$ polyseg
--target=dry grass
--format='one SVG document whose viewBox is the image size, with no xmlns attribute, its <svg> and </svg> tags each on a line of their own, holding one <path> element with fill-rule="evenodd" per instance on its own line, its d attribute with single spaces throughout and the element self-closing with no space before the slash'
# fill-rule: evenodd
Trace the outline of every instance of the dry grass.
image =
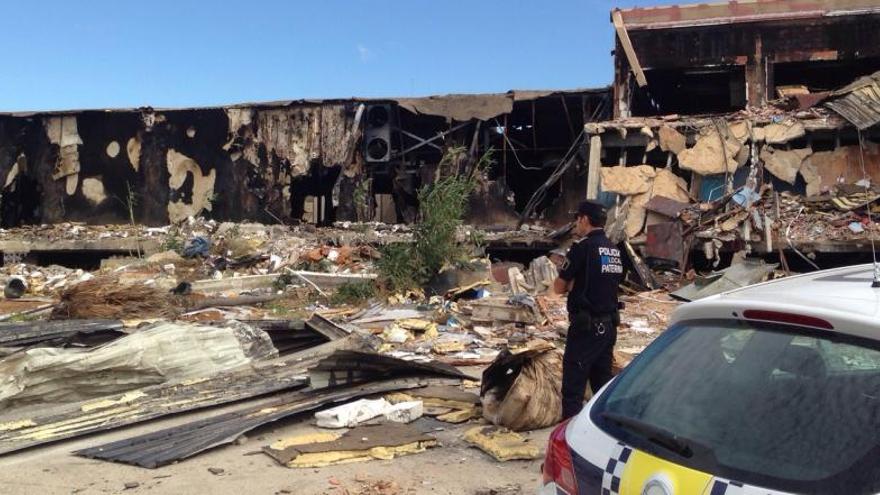
<svg viewBox="0 0 880 495">
<path fill-rule="evenodd" d="M 59 304 L 52 314 L 52 319 L 135 319 L 165 317 L 174 317 L 178 311 L 168 294 L 163 290 L 141 284 L 122 284 L 117 277 L 108 276 L 97 278 L 77 284 L 62 293 Z"/>
</svg>

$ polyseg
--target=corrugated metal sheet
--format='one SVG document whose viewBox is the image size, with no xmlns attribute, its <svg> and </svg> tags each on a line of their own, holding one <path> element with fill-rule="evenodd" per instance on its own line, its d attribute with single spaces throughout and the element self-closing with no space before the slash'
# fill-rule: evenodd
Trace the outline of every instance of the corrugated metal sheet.
<svg viewBox="0 0 880 495">
<path fill-rule="evenodd" d="M 154 468 L 188 458 L 215 447 L 233 442 L 237 437 L 255 428 L 277 420 L 330 405 L 374 394 L 435 384 L 451 384 L 468 377 L 455 368 L 438 363 L 420 363 L 405 361 L 377 354 L 352 351 L 337 351 L 309 371 L 311 388 L 282 395 L 270 403 L 262 403 L 243 409 L 87 449 L 75 452 L 81 456 Z M 316 380 L 316 375 L 330 375 L 333 379 Z M 316 381 L 327 383 L 328 387 L 316 386 Z"/>
<path fill-rule="evenodd" d="M 869 76 L 865 76 L 846 87 L 834 92 L 829 100 L 824 104 L 861 130 L 866 129 L 880 123 L 880 71 Z"/>
<path fill-rule="evenodd" d="M 740 0 L 727 2 L 680 5 L 625 9 L 620 10 L 628 30 L 673 28 L 782 20 L 804 19 L 873 13 L 880 13 L 880 5 L 874 0 L 802 0 L 798 1 L 786 0 Z"/>
<path fill-rule="evenodd" d="M 113 429 L 187 411 L 192 411 L 302 388 L 307 385 L 306 371 L 322 359 L 341 349 L 366 347 L 366 342 L 353 335 L 292 354 L 284 358 L 262 363 L 254 368 L 225 373 L 205 379 L 179 383 L 171 383 L 138 389 L 139 394 L 118 394 L 95 401 L 74 403 L 42 410 L 30 415 L 0 417 L 0 455 L 58 441 Z"/>
</svg>

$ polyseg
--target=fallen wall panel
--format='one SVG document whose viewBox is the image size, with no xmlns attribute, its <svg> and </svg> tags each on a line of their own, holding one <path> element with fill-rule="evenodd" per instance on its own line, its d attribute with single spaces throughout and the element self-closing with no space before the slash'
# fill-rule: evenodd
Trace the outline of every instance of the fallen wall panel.
<svg viewBox="0 0 880 495">
<path fill-rule="evenodd" d="M 232 442 L 241 435 L 258 427 L 297 414 L 307 412 L 336 403 L 347 401 L 365 396 L 398 390 L 415 388 L 432 384 L 444 383 L 449 380 L 423 378 L 403 378 L 345 387 L 287 393 L 270 405 L 262 404 L 251 409 L 225 414 L 179 426 L 75 452 L 79 456 L 129 464 L 149 468 L 156 468 L 188 458 L 215 447 Z"/>
<path fill-rule="evenodd" d="M 252 369 L 224 374 L 204 380 L 162 385 L 140 389 L 132 393 L 120 394 L 93 401 L 46 409 L 32 415 L 0 417 L 0 455 L 18 451 L 62 440 L 110 430 L 174 414 L 217 406 L 305 387 L 309 381 L 305 375 L 308 368 L 315 365 L 320 359 L 339 349 L 366 347 L 365 341 L 356 336 L 331 342 L 293 354 L 281 359 L 264 363 Z"/>
</svg>

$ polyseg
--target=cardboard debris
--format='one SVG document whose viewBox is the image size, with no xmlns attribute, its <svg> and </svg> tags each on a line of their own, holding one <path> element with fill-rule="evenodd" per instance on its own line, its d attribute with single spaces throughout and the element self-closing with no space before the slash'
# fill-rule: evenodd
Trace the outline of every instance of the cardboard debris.
<svg viewBox="0 0 880 495">
<path fill-rule="evenodd" d="M 634 195 L 648 192 L 651 188 L 651 184 L 656 174 L 654 167 L 647 165 L 641 165 L 637 166 L 625 166 L 603 167 L 600 172 L 601 176 L 601 191 L 615 193 L 625 195 Z"/>
<path fill-rule="evenodd" d="M 540 454 L 539 448 L 517 433 L 494 426 L 478 426 L 468 430 L 463 437 L 466 442 L 476 447 L 502 462 L 513 460 L 528 460 L 537 459 Z"/>
<path fill-rule="evenodd" d="M 698 138 L 694 147 L 683 150 L 678 153 L 679 164 L 682 169 L 689 170 L 701 175 L 710 175 L 736 171 L 739 165 L 735 158 L 743 145 L 739 141 L 732 137 L 723 140 L 715 129 L 706 131 Z"/>
<path fill-rule="evenodd" d="M 813 152 L 808 148 L 803 149 L 787 150 L 774 149 L 768 146 L 763 149 L 760 155 L 761 160 L 764 162 L 765 169 L 769 171 L 778 178 L 790 184 L 794 184 L 797 178 L 798 173 L 801 169 L 802 162 Z"/>
<path fill-rule="evenodd" d="M 677 154 L 686 149 L 686 137 L 671 127 L 667 126 L 661 126 L 658 131 L 659 143 L 662 150 Z"/>
<path fill-rule="evenodd" d="M 481 413 L 480 398 L 475 394 L 452 387 L 426 387 L 405 392 L 400 392 L 388 395 L 384 398 L 393 404 L 403 404 L 416 401 L 424 403 L 424 415 L 432 416 L 441 421 L 452 423 L 461 423 L 479 417 Z"/>
<path fill-rule="evenodd" d="M 803 124 L 797 121 L 792 121 L 780 124 L 773 123 L 768 125 L 763 128 L 764 134 L 764 138 L 768 144 L 783 144 L 788 142 L 805 136 L 806 132 Z"/>
<path fill-rule="evenodd" d="M 281 464 L 293 468 L 313 468 L 373 460 L 388 460 L 404 455 L 419 453 L 438 445 L 437 440 L 408 425 L 384 424 L 383 425 L 358 427 L 344 433 L 331 435 L 311 434 L 284 439 L 263 449 L 265 453 Z"/>
</svg>

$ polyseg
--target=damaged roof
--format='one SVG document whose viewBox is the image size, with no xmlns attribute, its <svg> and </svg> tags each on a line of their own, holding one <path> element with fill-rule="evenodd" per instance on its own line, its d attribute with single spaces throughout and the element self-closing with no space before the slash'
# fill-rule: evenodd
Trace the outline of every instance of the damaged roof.
<svg viewBox="0 0 880 495">
<path fill-rule="evenodd" d="M 861 78 L 849 85 L 833 93 L 826 105 L 861 130 L 866 129 L 880 123 L 880 71 Z"/>
<path fill-rule="evenodd" d="M 624 22 L 628 30 L 655 29 L 720 25 L 781 20 L 809 19 L 863 14 L 880 13 L 880 6 L 876 0 L 774 0 L 732 0 L 728 2 L 689 4 L 625 9 L 620 10 Z"/>
<path fill-rule="evenodd" d="M 159 112 L 241 108 L 274 108 L 308 104 L 316 105 L 346 103 L 372 103 L 393 102 L 415 114 L 439 116 L 458 121 L 467 121 L 472 119 L 485 120 L 512 112 L 514 102 L 528 101 L 551 96 L 601 94 L 610 92 L 610 86 L 600 88 L 588 88 L 553 90 L 510 90 L 504 93 L 450 94 L 419 97 L 401 97 L 373 98 L 355 97 L 347 98 L 282 100 L 263 102 L 249 102 L 218 106 L 163 108 L 144 107 L 132 108 L 97 109 L 82 109 L 37 111 L 0 112 L 0 116 L 19 117 L 27 117 L 57 115 L 71 115 L 86 112 Z"/>
</svg>

